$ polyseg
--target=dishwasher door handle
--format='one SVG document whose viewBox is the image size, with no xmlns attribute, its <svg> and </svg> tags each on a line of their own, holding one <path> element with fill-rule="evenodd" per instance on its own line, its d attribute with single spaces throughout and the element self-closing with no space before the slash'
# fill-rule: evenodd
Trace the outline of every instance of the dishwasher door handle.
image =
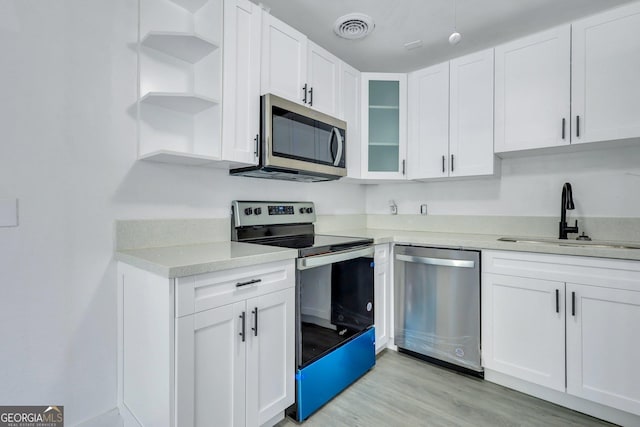
<svg viewBox="0 0 640 427">
<path fill-rule="evenodd" d="M 444 259 L 440 258 L 424 257 L 407 255 L 397 254 L 396 259 L 401 261 L 424 264 L 431 265 L 452 267 L 467 268 L 475 268 L 475 261 L 471 260 Z"/>
</svg>

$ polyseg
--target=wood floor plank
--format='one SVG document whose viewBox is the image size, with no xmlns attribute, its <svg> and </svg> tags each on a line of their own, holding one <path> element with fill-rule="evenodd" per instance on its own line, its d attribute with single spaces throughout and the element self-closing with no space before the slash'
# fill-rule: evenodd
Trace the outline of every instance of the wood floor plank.
<svg viewBox="0 0 640 427">
<path fill-rule="evenodd" d="M 397 426 L 434 427 L 479 427 L 483 426 L 500 427 L 539 427 L 572 427 L 613 426 L 611 424 L 507 388 L 430 364 L 406 355 L 387 350 L 377 360 L 376 367 L 304 422 L 304 427 L 393 427 Z M 290 419 L 284 419 L 276 427 L 292 427 L 299 424 Z"/>
</svg>

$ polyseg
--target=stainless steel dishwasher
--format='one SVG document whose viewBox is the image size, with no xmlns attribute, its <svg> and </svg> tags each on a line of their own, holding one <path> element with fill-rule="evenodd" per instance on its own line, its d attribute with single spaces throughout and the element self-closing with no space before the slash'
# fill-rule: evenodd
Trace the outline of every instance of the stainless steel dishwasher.
<svg viewBox="0 0 640 427">
<path fill-rule="evenodd" d="M 480 357 L 480 251 L 457 250 L 397 245 L 395 249 L 395 295 L 395 343 L 400 350 L 419 357 L 423 356 L 439 363 L 443 362 L 452 367 L 478 374 L 482 373 Z"/>
</svg>

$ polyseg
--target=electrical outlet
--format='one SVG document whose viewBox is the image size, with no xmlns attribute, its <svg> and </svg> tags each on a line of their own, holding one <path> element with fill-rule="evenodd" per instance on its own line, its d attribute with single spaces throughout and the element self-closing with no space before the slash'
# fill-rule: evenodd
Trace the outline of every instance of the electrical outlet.
<svg viewBox="0 0 640 427">
<path fill-rule="evenodd" d="M 389 203 L 390 211 L 392 215 L 397 215 L 398 211 L 398 209 L 397 205 L 394 200 L 390 200 Z"/>
<path fill-rule="evenodd" d="M 427 215 L 427 204 L 421 204 L 420 207 L 420 214 L 423 215 Z"/>
</svg>

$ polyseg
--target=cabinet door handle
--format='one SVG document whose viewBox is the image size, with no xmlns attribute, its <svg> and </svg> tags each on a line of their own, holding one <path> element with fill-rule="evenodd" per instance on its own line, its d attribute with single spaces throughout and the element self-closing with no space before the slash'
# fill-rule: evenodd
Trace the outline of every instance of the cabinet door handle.
<svg viewBox="0 0 640 427">
<path fill-rule="evenodd" d="M 555 290 L 556 304 L 556 313 L 558 313 L 560 312 L 559 299 L 559 289 L 557 289 Z"/>
<path fill-rule="evenodd" d="M 309 106 L 312 106 L 313 104 L 313 87 L 309 88 Z"/>
<path fill-rule="evenodd" d="M 572 308 L 571 313 L 572 311 L 572 316 L 575 316 L 575 292 L 572 292 Z"/>
<path fill-rule="evenodd" d="M 254 332 L 254 336 L 258 336 L 258 309 L 256 306 L 255 308 L 252 312 L 253 315 L 254 313 L 254 326 L 252 329 Z"/>
<path fill-rule="evenodd" d="M 451 172 L 454 172 L 454 156 L 455 155 L 451 154 Z"/>
<path fill-rule="evenodd" d="M 254 139 L 255 144 L 254 153 L 255 157 L 258 157 L 259 145 L 259 134 L 256 134 L 255 138 Z"/>
<path fill-rule="evenodd" d="M 304 96 L 303 97 L 303 103 L 306 104 L 307 102 L 307 92 L 308 84 L 304 83 L 306 84 L 303 87 Z"/>
<path fill-rule="evenodd" d="M 566 120 L 564 117 L 562 120 L 562 138 L 564 141 L 565 137 Z"/>
<path fill-rule="evenodd" d="M 246 324 L 245 326 L 246 317 L 246 313 L 243 311 L 241 315 L 239 317 L 241 320 L 241 331 L 239 334 L 242 338 L 242 342 L 245 342 L 245 330 Z"/>
<path fill-rule="evenodd" d="M 445 155 L 442 155 L 442 173 L 445 173 Z"/>
<path fill-rule="evenodd" d="M 405 175 L 406 173 L 406 160 L 402 160 L 402 175 Z"/>
<path fill-rule="evenodd" d="M 236 283 L 236 287 L 241 287 L 258 283 L 262 282 L 261 281 L 261 279 L 254 279 L 244 282 L 240 282 Z"/>
<path fill-rule="evenodd" d="M 576 117 L 576 137 L 580 137 L 580 117 L 578 114 Z"/>
</svg>

